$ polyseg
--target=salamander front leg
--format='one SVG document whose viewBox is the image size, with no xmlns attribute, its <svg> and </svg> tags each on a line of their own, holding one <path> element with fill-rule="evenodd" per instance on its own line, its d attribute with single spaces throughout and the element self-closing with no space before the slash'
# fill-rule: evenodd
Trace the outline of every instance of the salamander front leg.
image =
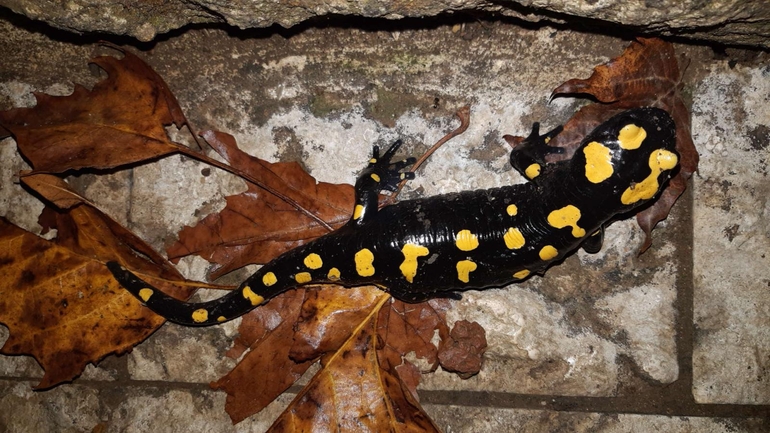
<svg viewBox="0 0 770 433">
<path fill-rule="evenodd" d="M 562 126 L 557 127 L 543 135 L 539 135 L 539 123 L 535 122 L 532 127 L 532 131 L 529 136 L 516 146 L 511 153 L 510 160 L 512 166 L 529 180 L 536 178 L 541 172 L 546 163 L 545 159 L 548 154 L 560 154 L 564 152 L 564 149 L 558 147 L 548 146 L 549 141 L 563 130 Z"/>
<path fill-rule="evenodd" d="M 359 225 L 377 212 L 378 204 L 378 195 L 382 190 L 396 191 L 400 182 L 405 179 L 414 179 L 414 173 L 401 171 L 405 168 L 415 163 L 415 158 L 409 158 L 395 162 L 390 161 L 402 143 L 401 140 L 396 140 L 384 154 L 380 156 L 378 146 L 373 146 L 373 156 L 357 180 L 355 187 L 356 197 L 356 203 L 351 222 Z"/>
</svg>

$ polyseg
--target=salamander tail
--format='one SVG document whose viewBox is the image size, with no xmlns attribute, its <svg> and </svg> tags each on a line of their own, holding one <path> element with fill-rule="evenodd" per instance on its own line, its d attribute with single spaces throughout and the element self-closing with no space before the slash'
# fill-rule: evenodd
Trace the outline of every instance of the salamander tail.
<svg viewBox="0 0 770 433">
<path fill-rule="evenodd" d="M 272 284 L 269 288 L 269 293 L 257 293 L 247 284 L 255 277 L 261 274 L 261 278 L 269 282 L 272 274 L 261 270 L 237 289 L 219 298 L 207 302 L 195 303 L 185 302 L 174 298 L 153 287 L 116 262 L 108 262 L 107 267 L 119 283 L 141 301 L 143 305 L 170 321 L 187 326 L 208 326 L 222 323 L 240 316 L 250 311 L 267 300 L 292 287 L 284 287 L 278 284 Z M 264 292 L 264 287 L 260 292 Z"/>
</svg>

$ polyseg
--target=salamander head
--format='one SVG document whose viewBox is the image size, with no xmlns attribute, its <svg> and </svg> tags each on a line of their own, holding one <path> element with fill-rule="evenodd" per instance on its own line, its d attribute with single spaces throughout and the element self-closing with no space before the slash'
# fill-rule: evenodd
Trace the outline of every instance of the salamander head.
<svg viewBox="0 0 770 433">
<path fill-rule="evenodd" d="M 584 140 L 572 159 L 572 168 L 574 179 L 580 179 L 579 184 L 589 196 L 601 197 L 605 205 L 615 204 L 618 210 L 631 209 L 656 196 L 677 166 L 679 158 L 675 148 L 676 142 L 676 133 L 674 121 L 666 111 L 657 108 L 648 107 L 629 110 L 616 115 L 592 131 Z"/>
</svg>

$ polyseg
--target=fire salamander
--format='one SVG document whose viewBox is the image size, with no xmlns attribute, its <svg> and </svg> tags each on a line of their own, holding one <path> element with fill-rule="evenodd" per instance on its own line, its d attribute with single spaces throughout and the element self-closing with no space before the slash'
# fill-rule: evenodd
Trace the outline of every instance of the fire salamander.
<svg viewBox="0 0 770 433">
<path fill-rule="evenodd" d="M 356 202 L 350 221 L 340 229 L 283 254 L 262 267 L 232 292 L 210 302 L 190 303 L 175 299 L 149 285 L 115 262 L 107 263 L 119 283 L 151 309 L 171 321 L 190 326 L 205 326 L 221 323 L 242 315 L 281 293 L 305 284 L 332 283 L 346 286 L 377 285 L 403 301 L 418 302 L 434 297 L 459 298 L 462 290 L 498 287 L 524 279 L 566 256 L 581 246 L 593 253 L 601 248 L 603 226 L 618 215 L 627 213 L 655 197 L 677 166 L 678 156 L 675 150 L 675 125 L 669 113 L 657 108 L 637 108 L 620 113 L 599 126 L 586 136 L 570 160 L 546 164 L 545 155 L 564 150 L 547 145 L 548 141 L 561 131 L 561 127 L 539 136 L 539 125 L 535 122 L 531 134 L 511 152 L 510 163 L 528 179 L 527 183 L 483 190 L 467 191 L 405 201 L 378 209 L 378 193 L 383 190 L 394 190 L 401 179 L 414 179 L 414 173 L 402 171 L 415 160 L 391 161 L 401 142 L 396 142 L 381 156 L 375 145 L 371 161 L 355 183 Z"/>
</svg>

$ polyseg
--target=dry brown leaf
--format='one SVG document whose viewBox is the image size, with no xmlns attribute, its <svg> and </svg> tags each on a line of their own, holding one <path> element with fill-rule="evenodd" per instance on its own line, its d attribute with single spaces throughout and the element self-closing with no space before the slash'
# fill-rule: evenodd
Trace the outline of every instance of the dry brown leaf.
<svg viewBox="0 0 770 433">
<path fill-rule="evenodd" d="M 323 431 L 357 432 L 362 431 L 435 432 L 439 431 L 409 392 L 405 392 L 397 373 L 388 366 L 381 366 L 378 359 L 377 344 L 377 319 L 379 311 L 390 297 L 382 292 L 377 303 L 370 311 L 369 315 L 353 333 L 343 346 L 328 359 L 323 369 L 319 371 L 268 431 L 275 432 Z"/>
<path fill-rule="evenodd" d="M 239 329 L 240 334 L 228 355 L 237 359 L 247 348 L 249 350 L 235 368 L 217 381 L 211 383 L 212 389 L 224 391 L 228 394 L 225 407 L 234 424 L 260 411 L 290 387 L 312 365 L 313 361 L 295 362 L 288 356 L 291 346 L 290 342 L 295 333 L 294 328 L 304 298 L 305 290 L 294 290 L 282 294 L 245 316 Z"/>
<path fill-rule="evenodd" d="M 284 196 L 329 224 L 333 228 L 337 228 L 348 221 L 354 204 L 354 191 L 352 185 L 340 184 L 318 183 L 296 163 L 269 163 L 241 152 L 231 135 L 210 131 L 203 134 L 207 141 L 234 167 L 260 182 L 261 186 L 250 183 L 245 193 L 227 197 L 227 205 L 223 211 L 207 216 L 194 227 L 186 227 L 179 232 L 179 241 L 167 249 L 170 260 L 175 260 L 188 255 L 196 254 L 216 264 L 209 277 L 215 278 L 251 263 L 265 263 L 285 252 L 330 231 L 286 201 Z"/>
<path fill-rule="evenodd" d="M 273 299 L 268 303 L 245 316 L 239 328 L 239 336 L 228 355 L 237 359 L 246 349 L 250 349 L 233 371 L 211 385 L 215 389 L 221 389 L 228 393 L 226 409 L 234 424 L 260 411 L 296 381 L 313 362 L 326 354 L 335 352 L 370 313 L 371 308 L 381 299 L 382 291 L 372 287 L 361 287 L 348 289 L 337 286 L 327 285 L 290 291 Z"/>
<path fill-rule="evenodd" d="M 187 295 L 184 290 L 175 289 L 166 281 L 182 279 L 172 268 L 153 265 L 139 258 L 115 234 L 100 213 L 87 206 L 78 206 L 66 213 L 58 213 L 54 218 L 59 236 L 56 241 L 47 241 L 21 229 L 4 220 L 0 220 L 0 321 L 9 328 L 10 335 L 0 353 L 7 355 L 32 355 L 46 372 L 37 388 L 47 388 L 72 379 L 80 374 L 88 363 L 95 363 L 108 354 L 119 354 L 125 352 L 154 332 L 165 320 L 142 307 L 136 299 L 121 288 L 104 265 L 104 261 L 119 258 L 128 266 L 145 275 L 148 280 L 174 295 Z"/>
<path fill-rule="evenodd" d="M 446 323 L 445 312 L 452 306 L 447 299 L 435 299 L 426 302 L 415 304 L 410 304 L 395 300 L 389 309 L 383 309 L 378 322 L 380 339 L 385 343 L 381 350 L 381 357 L 395 367 L 402 363 L 402 357 L 410 352 L 414 352 L 417 357 L 423 359 L 432 366 L 431 371 L 438 367 L 438 348 L 432 342 L 437 331 L 440 339 L 446 339 L 449 333 L 449 329 Z"/>
<path fill-rule="evenodd" d="M 80 204 L 90 204 L 90 202 L 70 188 L 68 184 L 58 176 L 47 174 L 38 174 L 26 175 L 22 173 L 20 178 L 21 182 L 39 194 L 58 208 L 64 210 Z"/>
<path fill-rule="evenodd" d="M 303 303 L 301 313 L 294 328 L 295 332 L 293 344 L 289 356 L 296 361 L 316 359 L 327 353 L 336 351 L 368 315 L 371 308 L 381 295 L 383 291 L 371 286 L 348 288 L 328 285 L 314 290 L 308 288 L 306 297 Z"/>
<path fill-rule="evenodd" d="M 118 285 L 104 265 L 104 261 L 117 259 L 173 295 L 188 297 L 190 290 L 177 288 L 168 282 L 183 280 L 174 268 L 140 239 L 95 208 L 61 179 L 52 175 L 38 174 L 21 177 L 22 181 L 47 200 L 66 210 L 58 211 L 46 206 L 39 221 L 46 231 L 57 229 L 57 239 L 48 242 L 3 220 L 0 242 L 0 272 L 3 276 L 0 287 L 0 321 L 9 326 L 10 336 L 1 352 L 5 354 L 26 354 L 34 356 L 46 372 L 38 387 L 47 388 L 76 377 L 88 363 L 95 363 L 108 354 L 121 354 L 142 341 L 163 323 L 163 319 L 142 307 L 136 299 Z M 135 251 L 147 256 L 152 262 L 139 258 Z"/>
<path fill-rule="evenodd" d="M 134 55 L 116 48 L 125 54 L 122 59 L 108 56 L 97 57 L 92 61 L 106 71 L 108 78 L 96 84 L 91 91 L 77 84 L 72 95 L 61 97 L 35 93 L 37 104 L 34 108 L 21 108 L 0 112 L 0 124 L 12 133 L 22 154 L 29 160 L 35 172 L 62 172 L 84 168 L 110 168 L 154 158 L 176 152 L 180 146 L 168 140 L 164 127 L 173 124 L 179 127 L 186 123 L 176 100 L 160 77 L 140 59 Z"/>
<path fill-rule="evenodd" d="M 482 366 L 483 360 L 483 354 L 487 346 L 485 330 L 478 323 L 462 320 L 455 323 L 451 331 L 448 339 L 443 339 L 440 346 L 438 355 L 440 363 L 443 369 L 452 372 L 457 373 L 461 378 L 466 379 L 471 377 L 479 372 Z"/>
<path fill-rule="evenodd" d="M 228 393 L 226 409 L 234 424 L 260 411 L 276 398 L 297 380 L 315 360 L 328 352 L 336 351 L 350 334 L 367 316 L 369 311 L 382 294 L 379 290 L 369 287 L 346 289 L 336 286 L 324 286 L 322 290 L 310 288 L 290 291 L 279 296 L 245 316 L 239 328 L 239 336 L 227 356 L 238 358 L 246 349 L 250 350 L 231 372 L 211 385 Z"/>
</svg>

